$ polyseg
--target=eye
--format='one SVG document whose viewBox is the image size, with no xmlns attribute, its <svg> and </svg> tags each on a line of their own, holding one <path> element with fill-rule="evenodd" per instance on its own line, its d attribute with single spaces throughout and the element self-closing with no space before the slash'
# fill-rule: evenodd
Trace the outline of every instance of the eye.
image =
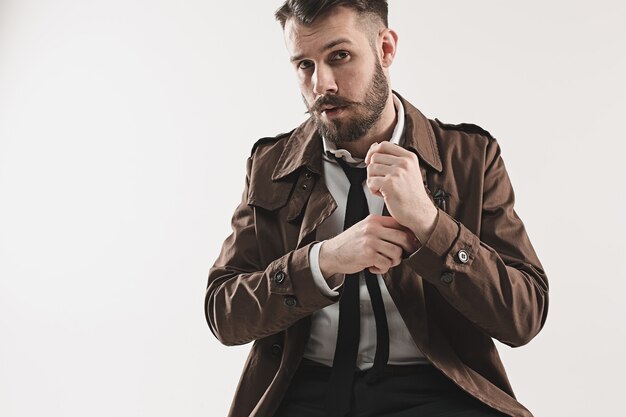
<svg viewBox="0 0 626 417">
<path fill-rule="evenodd" d="M 339 61 L 344 60 L 350 56 L 350 55 L 348 52 L 344 51 L 340 51 L 338 52 L 332 56 L 331 60 L 335 61 Z"/>
<path fill-rule="evenodd" d="M 304 70 L 309 68 L 313 66 L 313 64 L 312 62 L 308 60 L 303 60 L 305 61 L 301 61 L 298 65 L 298 68 Z"/>
</svg>

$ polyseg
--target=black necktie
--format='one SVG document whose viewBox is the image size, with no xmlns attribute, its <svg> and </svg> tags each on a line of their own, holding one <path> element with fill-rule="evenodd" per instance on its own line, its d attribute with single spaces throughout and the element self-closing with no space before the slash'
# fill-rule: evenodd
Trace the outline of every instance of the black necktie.
<svg viewBox="0 0 626 417">
<path fill-rule="evenodd" d="M 346 275 L 339 305 L 339 320 L 337 341 L 331 374 L 328 385 L 328 389 L 325 406 L 330 417 L 343 417 L 349 411 L 360 335 L 359 273 Z M 371 384 L 380 376 L 383 369 L 388 360 L 389 350 L 389 339 L 387 321 L 381 293 L 376 275 L 365 269 L 364 274 L 374 313 L 377 339 L 376 352 L 373 366 L 366 375 L 366 381 Z M 342 158 L 336 158 L 350 182 L 344 225 L 345 230 L 369 215 L 367 200 L 362 185 L 367 176 L 366 168 L 360 168 L 350 167 Z"/>
</svg>

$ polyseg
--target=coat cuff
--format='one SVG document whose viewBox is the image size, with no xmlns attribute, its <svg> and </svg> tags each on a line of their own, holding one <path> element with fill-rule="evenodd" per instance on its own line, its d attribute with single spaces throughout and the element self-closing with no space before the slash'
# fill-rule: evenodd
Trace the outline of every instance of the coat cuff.
<svg viewBox="0 0 626 417">
<path fill-rule="evenodd" d="M 471 265 L 480 242 L 477 236 L 475 235 L 461 223 L 439 208 L 434 229 L 427 241 L 416 251 L 403 261 L 426 280 L 436 285 L 449 285 L 455 271 L 466 271 Z"/>
<path fill-rule="evenodd" d="M 319 242 L 315 241 L 301 248 L 297 249 L 278 259 L 269 267 L 270 287 L 270 292 L 284 295 L 286 299 L 286 304 L 291 307 L 300 307 L 308 310 L 315 311 L 325 307 L 336 302 L 338 298 L 337 293 L 332 295 L 327 295 L 318 285 L 313 275 L 310 254 L 312 246 Z"/>
</svg>

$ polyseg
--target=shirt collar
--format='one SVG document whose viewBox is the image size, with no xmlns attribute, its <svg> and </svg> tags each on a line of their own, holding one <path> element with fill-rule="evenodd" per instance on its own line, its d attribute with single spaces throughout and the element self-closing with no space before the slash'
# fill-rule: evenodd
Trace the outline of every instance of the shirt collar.
<svg viewBox="0 0 626 417">
<path fill-rule="evenodd" d="M 323 135 L 322 138 L 324 159 L 334 161 L 334 156 L 338 157 L 342 157 L 350 164 L 360 167 L 365 166 L 364 158 L 354 157 L 348 150 L 341 148 L 338 149 L 334 143 L 328 140 Z M 395 94 L 392 94 L 397 117 L 397 121 L 391 137 L 390 142 L 399 145 L 401 145 L 400 141 L 403 133 L 405 123 L 404 108 L 403 104 Z"/>
</svg>

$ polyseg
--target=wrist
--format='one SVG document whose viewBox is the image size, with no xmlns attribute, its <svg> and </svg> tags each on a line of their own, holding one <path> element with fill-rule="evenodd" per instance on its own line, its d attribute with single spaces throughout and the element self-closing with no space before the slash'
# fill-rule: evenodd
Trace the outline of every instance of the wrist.
<svg viewBox="0 0 626 417">
<path fill-rule="evenodd" d="M 338 272 L 332 254 L 332 250 L 329 251 L 329 240 L 326 240 L 321 243 L 319 254 L 319 266 L 321 271 L 324 278 L 327 279 Z"/>
<path fill-rule="evenodd" d="M 431 211 L 430 209 L 425 216 L 420 216 L 420 219 L 415 221 L 410 228 L 413 233 L 419 240 L 421 244 L 424 244 L 429 238 L 434 230 L 439 213 L 437 208 L 433 206 Z"/>
</svg>

